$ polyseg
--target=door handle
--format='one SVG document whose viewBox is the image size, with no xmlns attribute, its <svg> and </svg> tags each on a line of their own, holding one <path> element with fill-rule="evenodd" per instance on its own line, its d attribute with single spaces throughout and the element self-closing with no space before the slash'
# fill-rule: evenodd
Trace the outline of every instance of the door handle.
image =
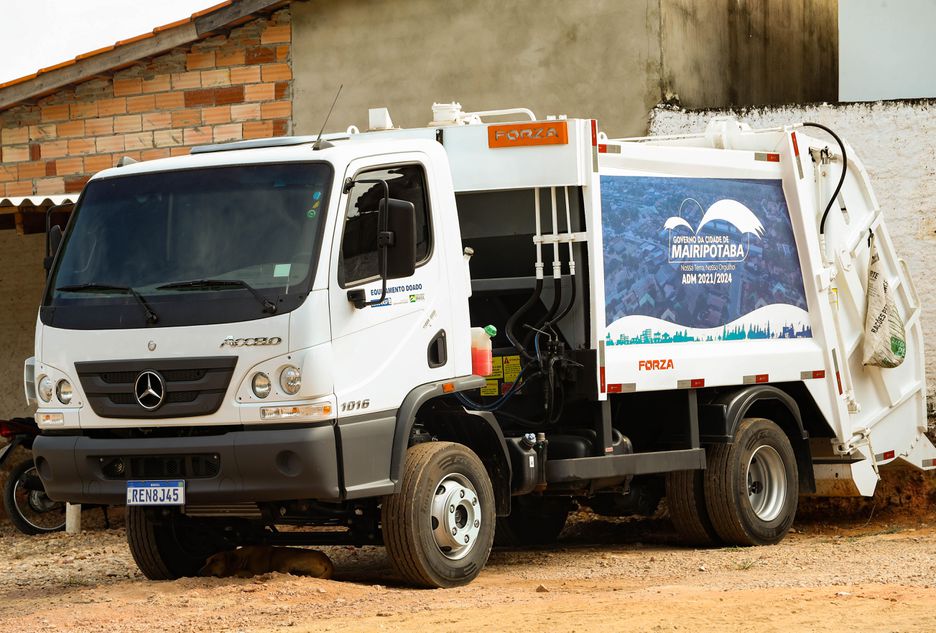
<svg viewBox="0 0 936 633">
<path fill-rule="evenodd" d="M 429 368 L 436 368 L 444 366 L 447 362 L 447 350 L 445 329 L 438 332 L 430 341 L 427 351 L 427 360 Z"/>
</svg>

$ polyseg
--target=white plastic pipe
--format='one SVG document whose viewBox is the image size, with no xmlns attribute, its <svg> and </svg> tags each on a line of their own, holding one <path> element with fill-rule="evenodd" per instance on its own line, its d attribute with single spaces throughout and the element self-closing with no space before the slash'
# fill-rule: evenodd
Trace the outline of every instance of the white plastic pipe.
<svg viewBox="0 0 936 633">
<path fill-rule="evenodd" d="M 561 262 L 559 252 L 559 241 L 558 218 L 556 187 L 550 187 L 551 198 L 553 238 L 554 236 L 553 247 L 553 275 L 554 279 L 561 279 Z"/>
<path fill-rule="evenodd" d="M 568 238 L 569 261 L 570 276 L 575 276 L 575 266 L 573 248 L 573 234 L 571 224 L 570 200 L 569 196 L 568 185 L 564 189 L 566 216 L 566 223 Z"/>
<path fill-rule="evenodd" d="M 531 121 L 536 121 L 537 119 L 534 113 L 529 108 L 510 108 L 506 109 L 493 110 L 464 113 L 465 118 L 473 117 L 500 116 L 512 114 L 522 114 L 528 116 Z"/>
<path fill-rule="evenodd" d="M 536 258 L 535 271 L 537 280 L 542 280 L 544 277 L 544 265 L 542 255 L 542 245 L 540 241 L 542 237 L 541 220 L 541 212 L 539 188 L 534 188 L 535 208 L 535 221 L 536 225 L 535 232 Z"/>
<path fill-rule="evenodd" d="M 81 532 L 81 504 L 76 504 L 66 503 L 65 524 L 65 529 L 67 534 L 77 534 Z"/>
</svg>

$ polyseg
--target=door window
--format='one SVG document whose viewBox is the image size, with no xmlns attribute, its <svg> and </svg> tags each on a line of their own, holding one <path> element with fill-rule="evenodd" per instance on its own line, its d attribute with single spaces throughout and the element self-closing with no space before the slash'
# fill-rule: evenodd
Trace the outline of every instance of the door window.
<svg viewBox="0 0 936 633">
<path fill-rule="evenodd" d="M 384 196 L 384 187 L 379 183 L 356 183 L 350 192 L 346 213 L 338 267 L 338 281 L 342 287 L 362 283 L 379 277 L 377 239 L 379 205 Z M 431 254 L 431 229 L 425 173 L 423 166 L 413 164 L 383 168 L 361 172 L 354 179 L 384 180 L 388 183 L 390 197 L 414 203 L 416 218 L 416 244 L 417 266 L 426 262 Z"/>
</svg>

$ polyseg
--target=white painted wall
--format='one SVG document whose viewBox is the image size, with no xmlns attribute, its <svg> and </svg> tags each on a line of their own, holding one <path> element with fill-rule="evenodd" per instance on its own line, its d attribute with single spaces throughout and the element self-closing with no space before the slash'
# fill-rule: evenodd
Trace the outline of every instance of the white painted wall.
<svg viewBox="0 0 936 633">
<path fill-rule="evenodd" d="M 842 105 L 784 106 L 739 111 L 688 111 L 657 108 L 651 114 L 650 135 L 661 135 L 703 131 L 712 116 L 729 114 L 754 127 L 771 127 L 809 121 L 821 123 L 836 131 L 842 139 L 849 143 L 864 163 L 899 254 L 907 261 L 923 304 L 923 325 L 926 344 L 926 362 L 928 382 L 928 400 L 931 413 L 936 409 L 936 100 L 916 103 L 898 102 L 859 103 Z"/>
<path fill-rule="evenodd" d="M 933 29 L 936 24 L 936 0 L 839 0 L 839 101 L 868 101 L 886 99 L 919 98 L 936 97 L 936 39 L 933 35 Z"/>
</svg>

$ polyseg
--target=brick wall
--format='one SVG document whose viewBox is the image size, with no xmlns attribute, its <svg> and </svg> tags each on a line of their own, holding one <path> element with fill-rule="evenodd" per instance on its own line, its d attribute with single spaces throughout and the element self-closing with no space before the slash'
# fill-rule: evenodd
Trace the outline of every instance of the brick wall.
<svg viewBox="0 0 936 633">
<path fill-rule="evenodd" d="M 146 160 L 187 153 L 193 145 L 290 134 L 292 110 L 291 28 L 289 8 L 160 56 L 139 61 L 106 77 L 94 79 L 56 92 L 37 101 L 0 112 L 0 197 L 80 191 L 91 175 L 114 165 L 123 156 Z"/>
</svg>

